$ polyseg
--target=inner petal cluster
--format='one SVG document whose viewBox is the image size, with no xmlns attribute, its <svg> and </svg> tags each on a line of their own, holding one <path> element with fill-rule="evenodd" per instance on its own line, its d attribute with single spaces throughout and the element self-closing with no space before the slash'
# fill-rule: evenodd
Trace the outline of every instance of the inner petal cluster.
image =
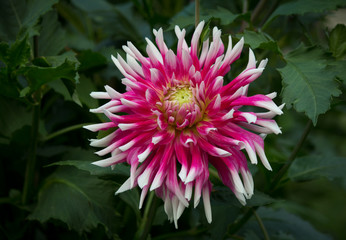
<svg viewBox="0 0 346 240">
<path fill-rule="evenodd" d="M 160 105 L 162 104 L 162 109 L 165 120 L 170 126 L 176 130 L 180 130 L 194 126 L 196 122 L 200 121 L 203 117 L 203 113 L 199 101 L 195 98 L 194 93 L 194 89 L 189 85 L 184 84 L 171 87 L 164 96 L 162 103 L 158 103 Z"/>
<path fill-rule="evenodd" d="M 184 104 L 189 103 L 192 101 L 194 101 L 191 87 L 187 85 L 178 85 L 177 87 L 173 87 L 170 89 L 169 90 L 167 95 L 164 100 L 167 101 L 171 101 L 175 103 L 178 103 L 180 107 Z"/>
</svg>

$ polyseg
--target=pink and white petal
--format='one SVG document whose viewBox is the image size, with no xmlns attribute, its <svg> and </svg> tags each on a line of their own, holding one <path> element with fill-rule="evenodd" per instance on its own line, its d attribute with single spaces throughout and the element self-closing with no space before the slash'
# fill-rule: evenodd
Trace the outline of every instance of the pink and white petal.
<svg viewBox="0 0 346 240">
<path fill-rule="evenodd" d="M 154 35 L 156 36 L 155 41 L 156 39 L 156 43 L 159 48 L 160 51 L 163 57 L 166 53 L 167 53 L 168 49 L 164 41 L 163 32 L 162 28 L 161 27 L 158 31 L 154 31 Z"/>
<path fill-rule="evenodd" d="M 91 139 L 90 142 L 90 146 L 97 147 L 105 147 L 109 145 L 119 133 L 119 131 L 117 130 L 108 135 L 100 139 Z"/>
<path fill-rule="evenodd" d="M 90 124 L 92 125 L 83 126 L 83 128 L 90 130 L 90 131 L 95 132 L 103 130 L 108 130 L 110 128 L 116 127 L 116 125 L 112 122 L 106 122 L 106 123 Z"/>
<path fill-rule="evenodd" d="M 209 224 L 210 223 L 212 222 L 212 213 L 210 201 L 211 185 L 209 181 L 204 185 L 206 185 L 203 189 L 203 200 L 205 215 Z"/>
<path fill-rule="evenodd" d="M 107 167 L 118 163 L 121 162 L 125 161 L 125 159 L 127 155 L 127 153 L 120 153 L 110 157 L 109 158 L 93 162 L 91 163 L 94 165 L 96 165 L 102 167 Z"/>
</svg>

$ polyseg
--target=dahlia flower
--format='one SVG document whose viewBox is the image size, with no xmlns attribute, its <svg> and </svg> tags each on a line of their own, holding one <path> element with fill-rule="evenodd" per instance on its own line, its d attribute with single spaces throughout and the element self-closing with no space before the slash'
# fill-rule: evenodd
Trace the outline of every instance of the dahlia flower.
<svg viewBox="0 0 346 240">
<path fill-rule="evenodd" d="M 273 117 L 282 114 L 282 104 L 279 108 L 272 100 L 277 94 L 247 96 L 249 84 L 261 75 L 267 62 L 267 59 L 261 61 L 257 67 L 254 54 L 250 48 L 248 63 L 244 71 L 224 86 L 224 75 L 230 71 L 230 65 L 240 57 L 244 42 L 243 37 L 233 48 L 231 36 L 226 52 L 221 37 L 221 31 L 215 27 L 210 45 L 208 39 L 204 41 L 200 52 L 198 46 L 199 39 L 205 23 L 201 22 L 195 30 L 189 48 L 185 38 L 186 31 L 176 26 L 175 31 L 178 40 L 176 53 L 167 47 L 164 41 L 162 28 L 154 32 L 157 47 L 148 38 L 146 50 L 148 57 L 143 56 L 137 48 L 130 42 L 122 48 L 126 53 L 126 61 L 119 55 L 111 58 L 124 77 L 121 82 L 126 86 L 126 93 L 120 93 L 107 85 L 104 92 L 92 92 L 91 97 L 98 99 L 110 99 L 105 105 L 90 111 L 96 113 L 103 113 L 109 118 L 109 122 L 90 125 L 85 127 L 94 132 L 103 130 L 114 129 L 112 133 L 101 139 L 92 139 L 90 146 L 103 147 L 96 154 L 100 156 L 110 155 L 110 157 L 92 163 L 102 167 L 114 166 L 125 162 L 131 166 L 129 179 L 118 189 L 117 194 L 138 186 L 141 190 L 139 208 L 141 208 L 148 191 L 154 191 L 164 202 L 164 209 L 169 219 L 177 228 L 177 221 L 193 197 L 193 204 L 195 208 L 202 197 L 206 217 L 208 222 L 212 221 L 210 198 L 212 187 L 209 177 L 209 167 L 213 166 L 224 184 L 231 189 L 242 204 L 253 195 L 254 189 L 253 179 L 247 165 L 246 152 L 252 164 L 257 164 L 257 155 L 265 167 L 272 170 L 264 152 L 264 136 L 270 133 L 277 134 L 281 132 Z M 254 106 L 268 110 L 260 113 L 241 111 L 242 106 Z"/>
</svg>

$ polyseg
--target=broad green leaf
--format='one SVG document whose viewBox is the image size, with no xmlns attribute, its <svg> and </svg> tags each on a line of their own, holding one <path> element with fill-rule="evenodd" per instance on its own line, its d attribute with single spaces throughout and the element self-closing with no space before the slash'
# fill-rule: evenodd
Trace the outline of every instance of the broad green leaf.
<svg viewBox="0 0 346 240">
<path fill-rule="evenodd" d="M 282 77 L 284 86 L 283 91 L 283 100 L 289 108 L 293 105 L 297 112 L 304 112 L 313 122 L 316 126 L 318 116 L 324 113 L 329 109 L 332 96 L 338 96 L 340 93 L 337 84 L 334 80 L 336 73 L 326 70 L 327 60 L 323 55 L 323 53 L 321 49 L 315 47 L 311 48 L 307 48 L 302 45 L 284 57 L 287 63 L 285 67 L 278 69 Z"/>
<path fill-rule="evenodd" d="M 51 219 L 57 219 L 67 224 L 68 227 L 80 233 L 96 228 L 98 224 L 102 224 L 109 235 L 114 235 L 121 223 L 120 217 L 114 208 L 114 184 L 97 178 L 88 174 L 87 172 L 79 170 L 73 167 L 61 167 L 45 180 L 39 192 L 38 199 L 38 203 L 32 214 L 29 215 L 29 219 L 45 222 Z"/>
<path fill-rule="evenodd" d="M 27 0 L 29 1 L 21 0 L 4 0 L 0 2 L 0 39 L 4 40 L 11 41 L 15 40 L 18 35 L 23 36 L 29 35 L 30 36 L 37 35 L 38 33 L 36 25 L 40 17 L 50 10 L 54 4 L 58 2 L 58 0 Z"/>
<path fill-rule="evenodd" d="M 50 66 L 55 67 L 57 67 L 64 63 L 67 59 L 68 60 L 75 63 L 76 68 L 80 66 L 80 64 L 77 58 L 76 57 L 76 53 L 72 51 L 67 51 L 60 55 L 56 56 L 49 56 L 45 57 L 45 58 L 50 65 Z"/>
<path fill-rule="evenodd" d="M 82 19 L 86 17 L 86 16 L 81 14 L 80 11 L 78 11 L 69 4 L 68 3 L 63 1 L 59 1 L 59 2 L 56 6 L 56 8 L 60 16 L 62 16 L 65 20 L 67 22 L 72 26 L 79 32 L 72 34 L 68 38 L 69 42 L 72 36 L 75 37 L 77 33 L 88 34 L 87 23 L 90 21 L 85 21 L 88 19 Z M 84 38 L 80 38 L 85 41 L 86 36 L 81 36 Z M 91 46 L 93 45 L 92 43 Z"/>
<path fill-rule="evenodd" d="M 262 206 L 270 204 L 276 202 L 278 202 L 279 201 L 269 196 L 262 192 L 255 190 L 254 195 L 250 198 L 252 199 L 247 200 L 247 206 Z"/>
<path fill-rule="evenodd" d="M 59 54 L 63 50 L 67 43 L 66 36 L 66 32 L 58 20 L 58 16 L 55 11 L 51 11 L 45 15 L 42 19 L 40 34 L 38 38 L 38 42 L 39 46 L 38 48 L 39 56 L 54 56 Z"/>
<path fill-rule="evenodd" d="M 270 238 L 273 240 L 295 240 L 295 237 L 294 239 L 293 235 L 285 233 L 286 232 L 279 231 L 281 232 L 279 232 L 275 234 Z"/>
<path fill-rule="evenodd" d="M 4 1 L 0 1 L 0 40 L 5 41 L 15 41 L 18 33 L 21 27 L 22 29 L 23 26 L 23 18 L 25 14 L 26 8 L 26 2 L 22 0 L 2 0 Z"/>
<path fill-rule="evenodd" d="M 330 50 L 333 54 L 334 57 L 338 59 L 342 59 L 346 54 L 346 26 L 341 24 L 339 24 L 331 31 L 329 39 L 329 44 Z"/>
<path fill-rule="evenodd" d="M 280 15 L 288 15 L 297 14 L 302 15 L 306 13 L 317 12 L 321 12 L 335 9 L 338 7 L 345 6 L 346 4 L 344 0 L 331 0 L 327 1 L 323 0 L 297 0 L 295 1 L 291 1 L 280 5 L 271 15 L 268 19 L 266 23 L 267 24 L 276 17 Z"/>
<path fill-rule="evenodd" d="M 345 173 L 346 165 L 346 158 L 341 157 L 329 156 L 309 156 L 305 157 L 297 158 L 293 163 L 290 168 L 288 172 L 288 177 L 292 180 L 296 181 L 316 179 L 317 178 L 325 177 L 331 180 L 337 178 L 342 178 L 346 179 Z"/>
<path fill-rule="evenodd" d="M 52 6 L 57 3 L 58 3 L 58 0 L 28 0 L 27 3 L 26 9 L 26 13 L 23 20 L 23 25 L 27 27 L 31 27 L 38 23 L 39 18 L 52 9 Z"/>
<path fill-rule="evenodd" d="M 73 62 L 66 59 L 64 63 L 59 66 L 55 67 L 42 67 L 34 66 L 26 67 L 22 68 L 21 72 L 26 76 L 29 82 L 29 85 L 32 91 L 36 90 L 41 86 L 49 82 L 53 81 L 57 79 L 64 78 L 70 80 L 74 82 L 78 81 L 79 76 L 78 75 L 76 71 L 76 62 Z"/>
<path fill-rule="evenodd" d="M 98 106 L 98 100 L 95 99 L 89 96 L 92 91 L 96 91 L 96 87 L 95 87 L 93 82 L 88 78 L 83 75 L 81 75 L 80 79 L 80 83 L 76 85 L 76 91 L 81 102 L 91 109 L 93 108 L 97 108 Z"/>
<path fill-rule="evenodd" d="M 237 217 L 240 213 L 240 208 L 226 202 L 224 203 L 220 202 L 212 201 L 212 223 L 209 228 L 208 231 L 211 235 L 211 239 L 223 239 L 224 236 L 229 226 L 232 222 L 236 220 Z M 201 216 L 204 220 L 205 218 L 204 213 L 202 213 Z"/>
<path fill-rule="evenodd" d="M 128 167 L 124 165 L 118 164 L 112 171 L 111 167 L 101 167 L 91 164 L 93 163 L 89 160 L 65 160 L 67 161 L 62 161 L 54 163 L 48 166 L 58 165 L 61 166 L 73 166 L 81 170 L 83 170 L 87 171 L 92 175 L 100 176 L 113 175 L 119 175 L 123 176 L 128 177 L 130 171 Z"/>
<path fill-rule="evenodd" d="M 230 11 L 227 9 L 220 7 L 216 7 L 218 8 L 207 11 L 209 16 L 210 15 L 213 18 L 220 19 L 221 26 L 222 25 L 228 25 L 232 23 L 234 21 L 239 17 L 242 15 L 238 14 L 234 14 Z"/>
<path fill-rule="evenodd" d="M 249 44 L 252 49 L 254 49 L 258 48 L 270 50 L 274 52 L 282 54 L 276 42 L 268 35 L 263 32 L 257 32 L 245 30 L 243 35 L 245 43 L 245 44 Z M 241 37 L 240 33 L 237 37 Z"/>
<path fill-rule="evenodd" d="M 261 238 L 257 236 L 255 232 L 251 230 L 247 231 L 246 231 L 244 235 L 245 235 L 245 236 L 244 240 L 261 240 Z"/>
<path fill-rule="evenodd" d="M 346 60 L 337 60 L 329 63 L 327 67 L 327 71 L 330 71 L 335 73 L 337 78 L 341 80 L 345 83 L 346 83 L 346 70 L 345 72 L 346 64 Z"/>
<path fill-rule="evenodd" d="M 47 85 L 51 88 L 57 93 L 58 93 L 63 96 L 64 100 L 67 101 L 73 101 L 72 96 L 64 83 L 61 79 L 55 79 L 55 80 L 48 82 Z"/>
<path fill-rule="evenodd" d="M 76 6 L 82 10 L 86 12 L 92 13 L 93 12 L 106 11 L 110 10 L 113 6 L 106 1 L 104 0 L 92 1 L 94 0 L 72 0 L 71 2 Z"/>
<path fill-rule="evenodd" d="M 77 57 L 80 63 L 79 69 L 77 70 L 81 71 L 85 71 L 90 70 L 97 68 L 104 67 L 108 62 L 106 58 L 101 54 L 90 50 L 86 50 L 81 52 L 77 55 Z"/>
<path fill-rule="evenodd" d="M 294 215 L 284 210 L 275 210 L 266 207 L 262 207 L 257 210 L 257 213 L 261 219 L 271 239 L 281 239 L 292 240 L 290 239 L 301 240 L 312 239 L 327 240 L 332 239 L 327 235 L 323 234 L 317 231 L 311 224 L 297 216 Z M 258 236 L 263 236 L 263 233 L 259 226 L 257 221 L 253 217 L 248 223 L 244 225 L 243 229 L 246 231 L 252 230 Z"/>
</svg>

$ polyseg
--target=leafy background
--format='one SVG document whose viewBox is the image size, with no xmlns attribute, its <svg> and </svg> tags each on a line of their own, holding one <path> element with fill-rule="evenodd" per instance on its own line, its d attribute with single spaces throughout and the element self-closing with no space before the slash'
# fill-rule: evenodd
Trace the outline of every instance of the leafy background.
<svg viewBox="0 0 346 240">
<path fill-rule="evenodd" d="M 274 170 L 268 173 L 261 165 L 250 168 L 255 176 L 256 195 L 242 208 L 231 192 L 216 177 L 212 194 L 213 223 L 208 225 L 201 207 L 187 209 L 180 220 L 178 231 L 167 221 L 161 200 L 152 195 L 146 200 L 144 209 L 138 210 L 139 194 L 137 188 L 114 197 L 114 192 L 127 177 L 129 170 L 127 166 L 118 166 L 115 170 L 100 168 L 89 163 L 97 159 L 89 145 L 88 139 L 96 137 L 80 127 L 87 124 L 104 121 L 104 117 L 89 113 L 89 109 L 102 104 L 88 96 L 91 91 L 102 90 L 105 83 L 121 91 L 125 90 L 119 81 L 122 77 L 109 58 L 111 54 L 124 54 L 122 47 L 128 40 L 145 53 L 145 37 L 153 38 L 152 29 L 163 27 L 167 44 L 173 48 L 176 42 L 172 29 L 176 24 L 187 29 L 187 38 L 191 37 L 194 26 L 195 1 L 179 0 L 107 0 L 2 0 L 0 4 L 0 203 L 0 239 L 225 239 L 244 239 L 248 240 L 267 239 L 287 240 L 296 239 L 345 239 L 346 205 L 346 137 L 345 69 L 346 65 L 346 1 L 339 0 L 256 1 L 252 0 L 216 1 L 200 0 L 200 18 L 208 22 L 203 35 L 208 36 L 212 27 L 217 26 L 222 29 L 224 40 L 230 33 L 235 42 L 244 35 L 246 45 L 242 58 L 234 65 L 227 79 L 240 72 L 246 64 L 247 47 L 254 49 L 257 59 L 269 58 L 269 64 L 263 74 L 250 88 L 250 94 L 279 92 L 277 103 L 285 102 L 284 115 L 276 118 L 284 134 L 266 137 L 266 151 Z"/>
</svg>

